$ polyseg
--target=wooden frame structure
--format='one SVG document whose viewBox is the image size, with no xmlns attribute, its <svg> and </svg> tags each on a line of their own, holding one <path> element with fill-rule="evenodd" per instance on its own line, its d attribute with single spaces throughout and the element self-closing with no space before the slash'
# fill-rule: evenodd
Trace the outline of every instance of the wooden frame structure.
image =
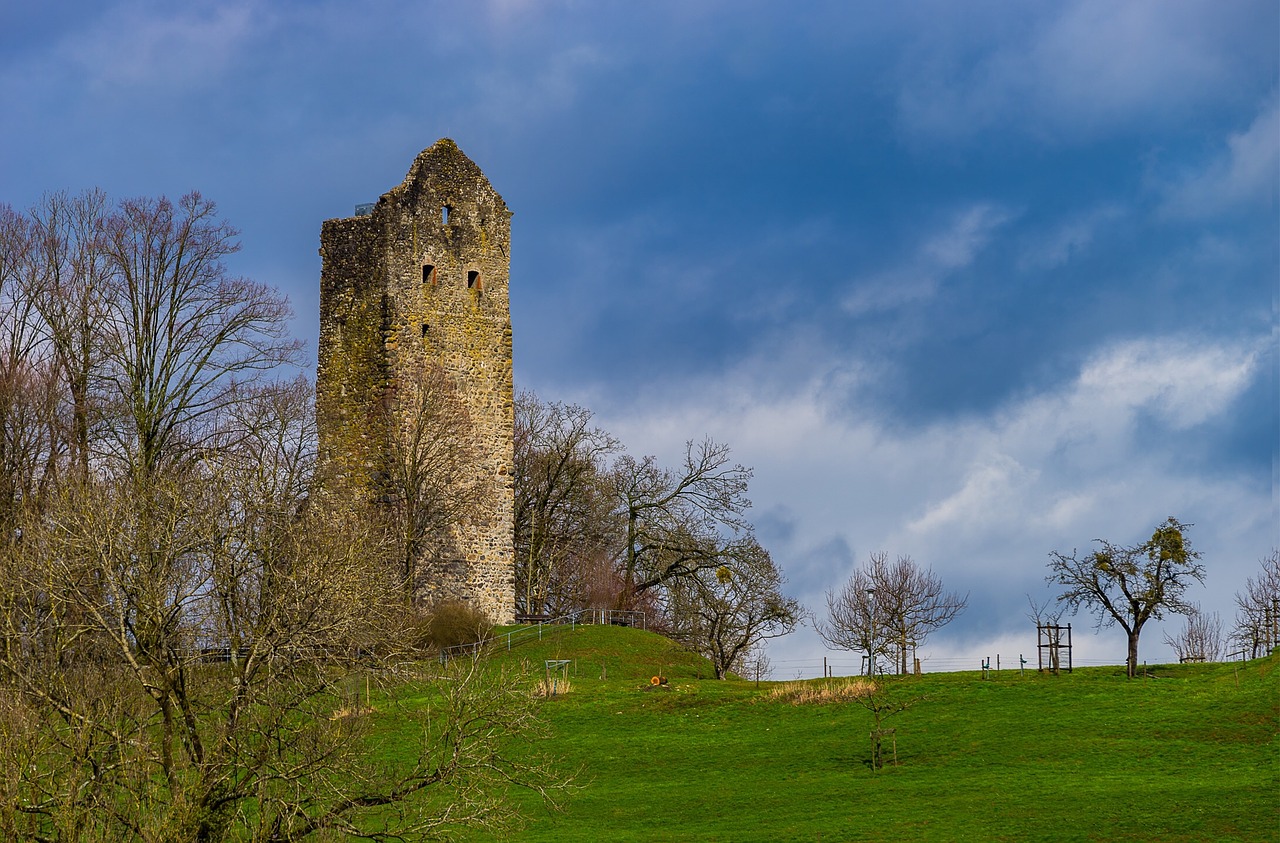
<svg viewBox="0 0 1280 843">
<path fill-rule="evenodd" d="M 1060 673 L 1062 651 L 1066 650 L 1066 672 L 1072 672 L 1072 660 L 1071 625 L 1062 626 L 1057 624 L 1037 624 L 1038 638 L 1039 670 L 1042 672 L 1046 670 L 1046 654 L 1048 658 L 1048 669 L 1056 675 Z M 1063 642 L 1063 631 L 1067 634 L 1065 644 Z"/>
</svg>

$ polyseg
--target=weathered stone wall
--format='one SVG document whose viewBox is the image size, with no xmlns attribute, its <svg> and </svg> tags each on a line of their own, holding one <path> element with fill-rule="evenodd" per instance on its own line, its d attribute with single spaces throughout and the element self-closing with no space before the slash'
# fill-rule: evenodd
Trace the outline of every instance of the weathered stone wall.
<svg viewBox="0 0 1280 843">
<path fill-rule="evenodd" d="M 317 396 L 322 478 L 335 493 L 377 497 L 377 480 L 385 465 L 388 425 L 401 425 L 393 395 L 432 363 L 446 370 L 466 407 L 474 457 L 474 479 L 481 489 L 480 502 L 456 523 L 452 540 L 458 558 L 420 562 L 422 600 L 461 599 L 475 605 L 499 623 L 511 620 L 514 611 L 512 443 L 513 435 L 512 341 L 508 293 L 510 212 L 478 167 L 446 138 L 418 155 L 403 183 L 384 194 L 369 215 L 325 222 L 322 231 L 321 319 Z"/>
</svg>

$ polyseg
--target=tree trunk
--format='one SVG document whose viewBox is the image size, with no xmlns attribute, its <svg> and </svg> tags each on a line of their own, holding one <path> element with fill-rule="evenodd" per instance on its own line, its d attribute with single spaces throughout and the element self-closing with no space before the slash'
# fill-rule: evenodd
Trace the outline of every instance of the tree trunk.
<svg viewBox="0 0 1280 843">
<path fill-rule="evenodd" d="M 1127 674 L 1129 678 L 1134 678 L 1137 674 L 1137 666 L 1139 634 L 1140 630 L 1136 628 L 1129 632 L 1127 637 L 1128 643 Z"/>
</svg>

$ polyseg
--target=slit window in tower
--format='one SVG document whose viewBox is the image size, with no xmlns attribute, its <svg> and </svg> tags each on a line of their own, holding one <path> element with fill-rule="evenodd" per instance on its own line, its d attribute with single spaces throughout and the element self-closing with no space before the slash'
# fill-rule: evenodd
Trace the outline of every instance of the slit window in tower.
<svg viewBox="0 0 1280 843">
<path fill-rule="evenodd" d="M 468 289 L 482 289 L 479 272 L 473 270 L 467 272 L 467 285 Z"/>
<path fill-rule="evenodd" d="M 451 205 L 446 204 L 442 206 L 442 223 L 449 224 L 453 209 Z"/>
<path fill-rule="evenodd" d="M 436 275 L 435 266 L 431 264 L 424 264 L 422 268 L 422 280 L 424 284 L 434 285 L 436 282 Z"/>
</svg>

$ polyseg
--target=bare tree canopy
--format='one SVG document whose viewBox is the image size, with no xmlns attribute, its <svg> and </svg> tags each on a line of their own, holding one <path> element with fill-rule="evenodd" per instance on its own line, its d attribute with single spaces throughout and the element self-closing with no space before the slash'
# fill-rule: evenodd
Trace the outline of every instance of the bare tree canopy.
<svg viewBox="0 0 1280 843">
<path fill-rule="evenodd" d="M 1186 615 L 1193 607 L 1182 597 L 1192 581 L 1203 583 L 1205 568 L 1199 561 L 1201 555 L 1192 549 L 1185 533 L 1190 526 L 1170 517 L 1154 531 L 1149 540 L 1132 546 L 1116 545 L 1102 539 L 1095 540 L 1101 548 L 1080 558 L 1075 551 L 1069 556 L 1056 551 L 1050 552 L 1048 583 L 1064 587 L 1057 599 L 1073 611 L 1083 608 L 1095 614 L 1097 629 L 1119 624 L 1128 638 L 1128 676 L 1136 676 L 1139 638 L 1144 624 L 1151 619 L 1162 619 L 1165 611 Z"/>
<path fill-rule="evenodd" d="M 827 620 L 818 624 L 819 634 L 830 647 L 868 654 L 868 674 L 873 672 L 878 657 L 888 658 L 903 675 L 909 672 L 908 658 L 932 632 L 953 620 L 967 606 L 967 597 L 946 591 L 940 579 L 931 569 L 921 567 L 908 556 L 901 556 L 891 563 L 884 552 L 872 553 L 866 565 L 860 566 L 839 590 L 827 592 Z"/>
<path fill-rule="evenodd" d="M 255 281 L 229 275 L 222 260 L 239 250 L 236 230 L 217 217 L 215 204 L 192 192 L 175 204 L 164 198 L 124 200 L 101 226 L 108 269 L 106 307 L 99 337 L 103 349 L 105 396 L 117 413 L 113 426 L 115 455 L 144 474 L 155 470 L 166 459 L 174 459 L 199 449 L 216 425 L 216 415 L 237 401 L 246 387 L 255 384 L 282 365 L 297 362 L 300 343 L 287 337 L 288 304 L 273 290 Z"/>
<path fill-rule="evenodd" d="M 625 454 L 617 439 L 593 424 L 591 411 L 577 406 L 543 401 L 528 391 L 516 397 L 515 483 L 517 604 L 521 613 L 535 615 L 604 606 L 645 611 L 653 628 L 664 628 L 713 660 L 719 676 L 740 666 L 746 654 L 766 639 L 792 631 L 800 619 L 800 606 L 779 592 L 782 574 L 747 522 L 749 469 L 731 461 L 729 446 L 707 439 L 687 442 L 681 466 L 666 469 L 652 456 L 638 458 Z"/>
<path fill-rule="evenodd" d="M 29 220 L 6 206 L 0 206 L 0 543 L 19 529 L 23 511 L 41 505 L 56 479 L 63 440 L 61 402 L 55 358 L 45 341 L 33 295 L 41 276 L 37 230 Z"/>
<path fill-rule="evenodd" d="M 730 462 L 728 446 L 706 439 L 699 443 L 687 442 L 683 465 L 678 470 L 662 469 L 652 456 L 638 460 L 626 455 L 616 462 L 615 475 L 618 513 L 626 526 L 621 567 L 628 589 L 641 592 L 722 564 L 720 534 L 751 532 L 743 514 L 751 506 L 746 494 L 752 470 Z"/>
<path fill-rule="evenodd" d="M 88 474 L 91 455 L 90 427 L 101 420 L 102 399 L 99 391 L 105 381 L 100 376 L 104 345 L 99 339 L 110 291 L 108 284 L 112 270 L 106 251 L 105 227 L 113 209 L 105 193 L 96 189 L 75 196 L 60 192 L 46 195 L 30 213 L 36 251 L 32 265 L 31 301 L 43 320 L 48 342 L 70 399 L 71 414 L 66 442 L 72 467 L 84 478 Z"/>
<path fill-rule="evenodd" d="M 530 615 L 560 612 L 594 603 L 592 583 L 600 577 L 594 572 L 611 559 L 620 540 L 619 523 L 613 512 L 613 488 L 608 462 L 622 447 L 614 437 L 592 424 L 592 412 L 579 406 L 542 401 L 531 392 L 521 391 L 515 398 L 515 539 L 517 612 Z"/>
<path fill-rule="evenodd" d="M 386 400 L 397 404 L 396 413 L 389 412 L 381 428 L 387 430 L 387 463 L 379 510 L 388 523 L 391 547 L 397 561 L 395 572 L 407 600 L 411 603 L 423 593 L 426 584 L 420 581 L 433 564 L 460 557 L 453 540 L 453 527 L 472 508 L 482 492 L 472 469 L 474 442 L 467 434 L 470 417 L 448 374 L 438 365 L 426 365 L 398 386 L 395 396 Z"/>
<path fill-rule="evenodd" d="M 1165 633 L 1164 640 L 1176 653 L 1180 662 L 1209 662 L 1218 661 L 1222 655 L 1222 622 L 1217 612 L 1206 613 L 1197 605 L 1193 605 L 1187 613 L 1182 629 L 1174 636 Z"/>
<path fill-rule="evenodd" d="M 789 634 L 800 624 L 804 614 L 799 602 L 780 593 L 785 578 L 766 550 L 752 537 L 723 551 L 723 564 L 714 570 L 703 569 L 691 576 L 668 582 L 668 608 L 675 637 L 711 660 L 717 679 L 725 679 L 730 671 L 742 673 L 748 656 L 764 641 Z"/>
</svg>

